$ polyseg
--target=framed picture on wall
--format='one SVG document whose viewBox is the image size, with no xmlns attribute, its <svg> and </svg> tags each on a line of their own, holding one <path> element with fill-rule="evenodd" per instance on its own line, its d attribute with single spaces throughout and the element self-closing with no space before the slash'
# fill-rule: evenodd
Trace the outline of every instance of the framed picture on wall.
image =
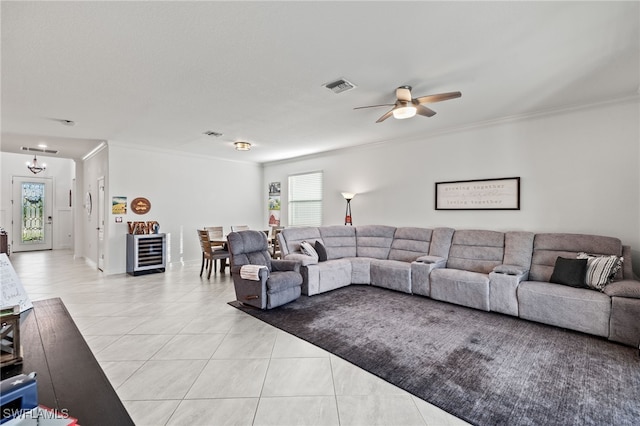
<svg viewBox="0 0 640 426">
<path fill-rule="evenodd" d="M 281 194 L 281 182 L 271 182 L 268 187 L 269 193 L 268 205 L 269 215 L 268 220 L 269 226 L 280 226 Z"/>
<path fill-rule="evenodd" d="M 520 210 L 520 177 L 511 177 L 509 178 L 502 178 L 478 180 L 472 180 L 441 182 L 435 182 L 435 210 Z"/>
</svg>

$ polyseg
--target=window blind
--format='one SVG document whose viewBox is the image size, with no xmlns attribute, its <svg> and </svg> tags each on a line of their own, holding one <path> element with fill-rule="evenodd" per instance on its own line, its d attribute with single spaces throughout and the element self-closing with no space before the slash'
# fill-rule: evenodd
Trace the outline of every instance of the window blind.
<svg viewBox="0 0 640 426">
<path fill-rule="evenodd" d="M 323 175 L 322 171 L 302 174 L 292 175 L 288 177 L 288 218 L 289 226 L 320 226 L 322 223 L 322 207 Z"/>
</svg>

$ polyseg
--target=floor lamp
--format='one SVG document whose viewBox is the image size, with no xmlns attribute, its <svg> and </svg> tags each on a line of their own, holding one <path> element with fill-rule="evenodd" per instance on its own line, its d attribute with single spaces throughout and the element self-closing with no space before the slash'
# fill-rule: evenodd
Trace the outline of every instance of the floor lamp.
<svg viewBox="0 0 640 426">
<path fill-rule="evenodd" d="M 350 224 L 348 225 L 353 225 L 352 222 L 351 208 L 350 204 L 351 200 L 355 197 L 356 193 L 351 193 L 343 192 L 342 194 L 345 199 L 347 204 L 346 206 L 345 221 L 345 225 Z"/>
</svg>

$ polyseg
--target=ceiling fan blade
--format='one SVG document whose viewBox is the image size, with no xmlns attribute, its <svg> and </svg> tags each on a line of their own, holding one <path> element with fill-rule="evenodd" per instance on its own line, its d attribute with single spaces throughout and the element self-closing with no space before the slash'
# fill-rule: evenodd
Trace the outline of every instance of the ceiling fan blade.
<svg viewBox="0 0 640 426">
<path fill-rule="evenodd" d="M 368 106 L 356 107 L 352 108 L 355 110 L 360 109 L 370 108 L 386 106 L 393 106 L 396 104 L 381 104 L 379 105 L 374 105 Z"/>
<path fill-rule="evenodd" d="M 391 116 L 393 112 L 393 111 L 396 108 L 392 109 L 379 118 L 376 122 L 377 123 L 379 123 L 385 120 Z"/>
<path fill-rule="evenodd" d="M 411 102 L 412 98 L 411 97 L 411 87 L 409 86 L 401 86 L 396 89 L 396 96 L 398 100 L 402 101 Z"/>
<path fill-rule="evenodd" d="M 430 117 L 434 116 L 437 113 L 431 109 L 419 104 L 417 105 L 416 106 L 416 113 L 423 116 Z"/>
<path fill-rule="evenodd" d="M 416 100 L 419 104 L 430 103 L 438 102 L 461 97 L 461 92 L 451 92 L 438 94 L 430 95 L 425 96 L 416 98 Z"/>
</svg>

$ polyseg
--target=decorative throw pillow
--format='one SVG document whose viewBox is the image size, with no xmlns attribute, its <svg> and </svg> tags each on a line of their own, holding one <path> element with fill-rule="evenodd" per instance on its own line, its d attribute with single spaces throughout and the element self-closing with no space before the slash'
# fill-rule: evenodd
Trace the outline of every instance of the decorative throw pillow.
<svg viewBox="0 0 640 426">
<path fill-rule="evenodd" d="M 587 267 L 587 259 L 571 259 L 559 257 L 556 260 L 553 272 L 550 279 L 550 282 L 575 287 L 588 288 L 585 282 L 585 279 Z"/>
<path fill-rule="evenodd" d="M 611 282 L 616 274 L 622 266 L 623 258 L 613 255 L 595 255 L 582 252 L 577 255 L 578 259 L 587 259 L 586 283 L 589 287 L 600 291 L 604 290 L 605 286 Z"/>
<path fill-rule="evenodd" d="M 310 243 L 306 241 L 302 241 L 300 244 L 300 248 L 303 254 L 313 257 L 318 260 L 318 254 L 314 248 Z"/>
<path fill-rule="evenodd" d="M 323 244 L 318 240 L 316 240 L 315 245 L 315 249 L 318 255 L 318 260 L 319 262 L 323 262 L 327 260 L 327 253 L 325 248 Z"/>
</svg>

